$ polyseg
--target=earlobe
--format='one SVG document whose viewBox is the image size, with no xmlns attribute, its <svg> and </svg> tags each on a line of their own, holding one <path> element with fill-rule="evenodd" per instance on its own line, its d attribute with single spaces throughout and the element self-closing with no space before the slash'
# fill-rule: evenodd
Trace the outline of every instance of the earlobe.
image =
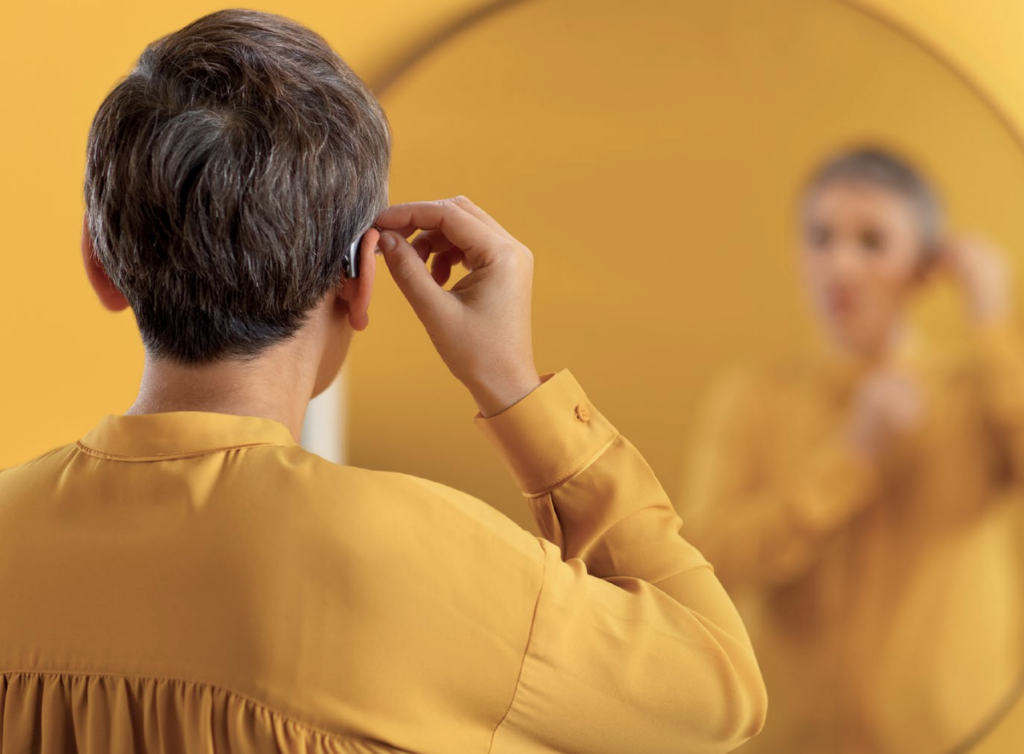
<svg viewBox="0 0 1024 754">
<path fill-rule="evenodd" d="M 919 285 L 928 282 L 934 278 L 937 271 L 942 264 L 941 249 L 937 246 L 932 247 L 926 247 L 922 249 L 916 265 L 915 274 L 915 280 Z"/>
<path fill-rule="evenodd" d="M 88 229 L 87 217 L 83 217 L 83 224 L 81 246 L 83 261 L 88 279 L 103 306 L 109 310 L 115 312 L 123 311 L 129 306 L 128 301 L 112 282 L 96 256 L 92 239 Z"/>
<path fill-rule="evenodd" d="M 344 281 L 343 296 L 347 302 L 349 322 L 353 330 L 360 331 L 365 330 L 369 323 L 368 311 L 370 303 L 375 276 L 376 260 L 375 254 L 380 234 L 376 229 L 372 228 L 364 234 L 360 247 L 360 263 L 359 278 Z"/>
</svg>

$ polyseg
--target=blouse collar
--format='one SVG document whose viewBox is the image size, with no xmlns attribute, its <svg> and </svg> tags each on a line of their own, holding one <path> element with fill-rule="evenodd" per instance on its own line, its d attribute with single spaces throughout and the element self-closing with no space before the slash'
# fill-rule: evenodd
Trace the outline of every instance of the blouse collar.
<svg viewBox="0 0 1024 754">
<path fill-rule="evenodd" d="M 298 445 L 289 430 L 282 423 L 266 418 L 189 411 L 156 414 L 107 416 L 77 443 L 81 449 L 94 455 L 125 460 L 159 460 L 200 455 L 238 448 L 269 445 L 288 446 Z"/>
</svg>

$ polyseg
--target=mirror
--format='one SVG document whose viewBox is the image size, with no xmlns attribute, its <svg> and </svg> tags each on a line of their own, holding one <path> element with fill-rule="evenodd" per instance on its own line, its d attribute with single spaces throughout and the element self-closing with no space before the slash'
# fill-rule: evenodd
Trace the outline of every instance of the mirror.
<svg viewBox="0 0 1024 754">
<path fill-rule="evenodd" d="M 951 228 L 982 233 L 1007 252 L 1012 268 L 1024 252 L 1024 228 L 1017 203 L 1024 192 L 1024 152 L 1009 128 L 963 77 L 918 41 L 849 3 L 830 0 L 721 0 L 717 3 L 590 0 L 539 0 L 514 4 L 468 27 L 420 59 L 383 93 L 395 138 L 393 202 L 466 193 L 530 246 L 536 255 L 535 322 L 537 361 L 542 370 L 569 367 L 626 436 L 643 451 L 687 519 L 710 404 L 726 374 L 815 352 L 822 339 L 803 288 L 798 247 L 800 192 L 810 172 L 837 149 L 866 142 L 883 146 L 919 167 L 942 195 Z M 745 752 L 908 752 L 997 751 L 1009 724 L 1024 728 L 1024 711 L 1012 711 L 1020 672 L 1018 508 L 998 462 L 975 459 L 977 492 L 1006 499 L 978 502 L 979 513 L 956 522 L 948 510 L 908 509 L 899 490 L 883 486 L 890 510 L 882 539 L 863 536 L 864 517 L 854 518 L 799 579 L 783 584 L 740 583 L 734 587 L 769 684 L 772 710 L 764 733 Z M 383 282 L 374 309 L 375 336 L 357 344 L 351 372 L 350 460 L 357 465 L 399 469 L 453 484 L 495 504 L 524 526 L 533 527 L 521 500 L 470 425 L 473 407 L 447 375 L 390 282 Z M 955 287 L 936 280 L 913 303 L 914 330 L 943 353 L 968 352 L 976 338 Z M 949 493 L 950 468 L 918 464 L 915 489 Z M 790 425 L 751 428 L 745 442 L 770 448 Z M 977 378 L 968 374 L 957 389 L 969 396 Z M 404 390 L 412 373 L 419 389 Z"/>
</svg>

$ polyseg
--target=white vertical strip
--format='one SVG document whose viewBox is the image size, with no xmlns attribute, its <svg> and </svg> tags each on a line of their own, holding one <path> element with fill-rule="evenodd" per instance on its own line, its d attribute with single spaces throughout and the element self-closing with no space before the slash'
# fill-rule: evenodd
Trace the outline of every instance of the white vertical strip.
<svg viewBox="0 0 1024 754">
<path fill-rule="evenodd" d="M 330 387 L 310 402 L 305 417 L 302 432 L 302 445 L 308 450 L 334 463 L 343 464 L 347 461 L 348 389 L 347 364 Z"/>
</svg>

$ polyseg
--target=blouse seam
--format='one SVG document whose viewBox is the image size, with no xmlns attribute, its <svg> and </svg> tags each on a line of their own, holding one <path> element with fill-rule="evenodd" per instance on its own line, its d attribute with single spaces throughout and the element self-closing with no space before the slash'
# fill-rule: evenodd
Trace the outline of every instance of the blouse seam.
<svg viewBox="0 0 1024 754">
<path fill-rule="evenodd" d="M 575 478 L 593 465 L 611 446 L 621 436 L 616 430 L 598 449 L 581 461 L 568 472 L 554 482 L 535 492 L 523 492 L 524 496 L 530 499 L 538 498 L 548 494 Z"/>
<path fill-rule="evenodd" d="M 541 584 L 537 596 L 532 616 L 526 644 L 512 695 L 505 711 L 494 727 L 487 750 L 488 754 L 492 752 L 498 731 L 507 719 L 513 708 L 519 692 L 526 662 L 533 640 L 541 598 L 545 587 L 548 559 L 546 551 L 541 546 L 541 551 L 544 556 L 542 562 Z"/>
<path fill-rule="evenodd" d="M 661 584 L 668 580 L 687 573 L 700 569 L 710 569 L 714 574 L 714 568 L 712 563 L 707 561 L 687 567 L 673 573 L 649 582 L 653 586 L 657 587 Z"/>
<path fill-rule="evenodd" d="M 68 676 L 88 678 L 98 678 L 129 679 L 167 682 L 175 685 L 192 684 L 220 691 L 249 705 L 260 709 L 272 717 L 278 717 L 284 722 L 317 736 L 343 741 L 347 736 L 333 732 L 314 724 L 299 719 L 287 713 L 281 712 L 246 694 L 216 683 L 194 679 L 146 675 L 142 674 L 76 671 L 26 670 L 0 671 L 0 676 L 20 675 L 25 676 Z"/>
<path fill-rule="evenodd" d="M 80 440 L 76 443 L 77 448 L 81 451 L 104 460 L 132 462 L 152 462 L 168 460 L 193 458 L 199 456 L 249 448 L 274 446 L 287 447 L 276 443 L 262 442 L 224 446 L 198 450 L 186 451 L 170 451 L 163 453 L 135 456 L 104 452 L 91 447 Z"/>
</svg>

